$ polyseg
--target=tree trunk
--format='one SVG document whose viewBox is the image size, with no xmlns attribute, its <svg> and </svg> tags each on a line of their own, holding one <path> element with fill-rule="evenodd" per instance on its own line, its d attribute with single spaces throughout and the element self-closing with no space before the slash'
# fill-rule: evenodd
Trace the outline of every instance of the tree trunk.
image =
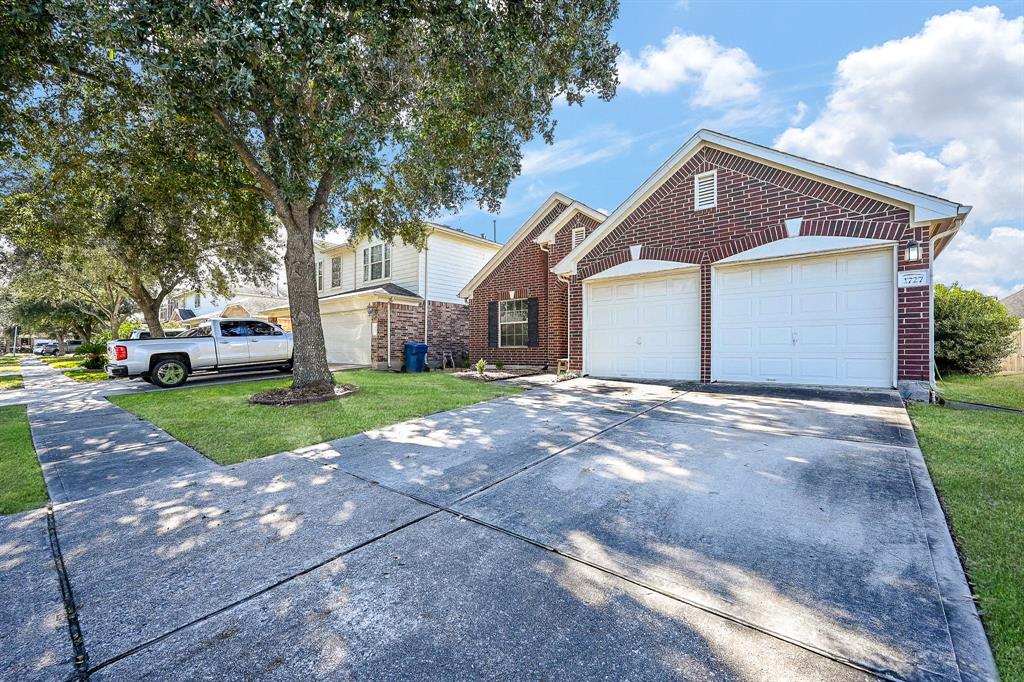
<svg viewBox="0 0 1024 682">
<path fill-rule="evenodd" d="M 150 295 L 145 286 L 138 277 L 133 274 L 131 278 L 131 292 L 132 298 L 138 306 L 143 315 L 151 338 L 163 338 L 165 334 L 159 316 L 159 308 L 163 297 L 155 298 Z"/>
<path fill-rule="evenodd" d="M 293 386 L 297 389 L 327 392 L 333 390 L 334 380 L 328 366 L 318 298 L 313 235 L 313 229 L 309 222 L 308 207 L 301 202 L 291 205 L 290 215 L 281 216 L 286 228 L 286 250 L 284 259 L 287 281 L 293 340 Z"/>
<path fill-rule="evenodd" d="M 108 322 L 110 326 L 111 338 L 113 340 L 117 340 L 121 323 L 121 316 L 117 311 L 110 313 Z"/>
</svg>

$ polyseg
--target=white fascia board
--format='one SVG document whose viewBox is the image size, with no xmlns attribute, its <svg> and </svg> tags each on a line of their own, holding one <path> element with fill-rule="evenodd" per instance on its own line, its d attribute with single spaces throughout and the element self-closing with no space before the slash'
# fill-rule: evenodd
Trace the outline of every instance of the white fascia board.
<svg viewBox="0 0 1024 682">
<path fill-rule="evenodd" d="M 599 224 L 608 217 L 598 211 L 587 206 L 578 201 L 574 201 L 539 235 L 532 241 L 541 245 L 553 242 L 559 231 L 577 214 L 582 214 L 594 220 Z"/>
<path fill-rule="evenodd" d="M 607 269 L 584 280 L 586 282 L 592 282 L 597 280 L 651 274 L 666 271 L 694 268 L 700 268 L 699 264 L 650 259 L 641 259 L 625 262 Z"/>
<path fill-rule="evenodd" d="M 898 186 L 708 130 L 702 129 L 689 139 L 638 188 L 583 242 L 552 268 L 552 272 L 562 275 L 576 274 L 576 264 L 603 240 L 613 229 L 705 144 L 792 172 L 858 193 L 905 206 L 910 210 L 912 223 L 925 223 L 957 216 L 965 217 L 970 207 Z"/>
<path fill-rule="evenodd" d="M 898 242 L 890 240 L 826 236 L 802 236 L 777 240 L 733 255 L 715 262 L 715 265 L 719 265 L 786 257 L 875 247 L 890 246 Z"/>
<path fill-rule="evenodd" d="M 550 212 L 556 203 L 562 203 L 569 206 L 575 201 L 559 192 L 554 192 L 530 217 L 517 231 L 490 259 L 459 292 L 459 297 L 468 300 L 477 286 L 493 272 L 511 252 L 534 228 L 537 222 Z"/>
</svg>

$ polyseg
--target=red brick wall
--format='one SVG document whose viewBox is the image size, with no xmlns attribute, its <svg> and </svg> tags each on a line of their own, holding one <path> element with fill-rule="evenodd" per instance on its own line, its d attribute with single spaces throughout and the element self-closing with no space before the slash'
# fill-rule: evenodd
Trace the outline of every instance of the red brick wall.
<svg viewBox="0 0 1024 682">
<path fill-rule="evenodd" d="M 441 366 L 444 350 L 452 351 L 456 364 L 468 358 L 469 326 L 469 309 L 468 305 L 434 301 L 429 301 L 427 362 L 434 366 Z M 392 368 L 400 368 L 404 361 L 404 342 L 422 342 L 424 329 L 423 303 L 415 305 L 391 304 L 391 348 Z M 377 324 L 377 335 L 371 339 L 371 358 L 378 366 L 385 367 L 388 355 L 388 343 L 387 326 L 388 316 L 386 303 L 374 303 L 374 320 Z"/>
<path fill-rule="evenodd" d="M 701 381 L 711 380 L 711 322 L 710 275 L 713 262 L 786 236 L 785 219 L 802 218 L 801 235 L 845 236 L 899 240 L 902 245 L 913 238 L 925 243 L 926 229 L 909 227 L 909 211 L 718 150 L 704 147 L 633 212 L 580 262 L 570 293 L 570 358 L 574 368 L 582 367 L 582 279 L 629 260 L 629 246 L 642 243 L 641 258 L 701 263 L 702 303 L 701 328 L 702 347 Z M 898 379 L 923 380 L 928 379 L 928 287 L 898 290 Z M 693 208 L 693 175 L 717 168 L 718 207 L 697 212 Z M 928 268 L 928 248 L 922 262 L 900 265 L 900 269 Z"/>
<path fill-rule="evenodd" d="M 546 344 L 548 361 L 553 367 L 558 359 L 567 357 L 567 341 L 568 285 L 558 281 L 557 276 L 548 271 L 548 318 L 547 333 L 541 330 L 540 335 L 541 345 Z M 572 250 L 572 230 L 582 226 L 586 236 L 600 223 L 578 212 L 558 233 L 549 248 L 549 261 L 552 265 L 558 262 Z"/>
<path fill-rule="evenodd" d="M 483 358 L 490 362 L 500 360 L 510 364 L 542 365 L 550 363 L 552 357 L 545 332 L 548 328 L 548 292 L 551 279 L 548 254 L 532 241 L 566 208 L 566 204 L 558 203 L 537 224 L 506 257 L 502 263 L 475 289 L 469 304 L 470 331 L 469 350 L 471 362 Z M 513 298 L 538 298 L 538 320 L 540 344 L 536 347 L 516 348 L 488 348 L 487 310 L 489 302 L 509 299 L 509 290 L 515 291 Z"/>
</svg>

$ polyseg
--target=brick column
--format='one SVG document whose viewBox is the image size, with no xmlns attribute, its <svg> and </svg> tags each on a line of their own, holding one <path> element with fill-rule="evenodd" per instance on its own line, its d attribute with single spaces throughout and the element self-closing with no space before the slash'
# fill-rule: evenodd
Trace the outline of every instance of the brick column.
<svg viewBox="0 0 1024 682">
<path fill-rule="evenodd" d="M 712 267 L 710 263 L 703 263 L 700 267 L 700 297 L 701 315 L 700 338 L 700 382 L 705 383 L 711 382 L 711 281 Z"/>
</svg>

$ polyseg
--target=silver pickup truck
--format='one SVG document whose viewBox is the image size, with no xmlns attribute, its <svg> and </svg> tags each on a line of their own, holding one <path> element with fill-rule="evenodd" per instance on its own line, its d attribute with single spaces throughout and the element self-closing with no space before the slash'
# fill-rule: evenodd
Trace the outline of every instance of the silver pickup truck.
<svg viewBox="0 0 1024 682">
<path fill-rule="evenodd" d="M 206 321 L 180 337 L 110 341 L 107 348 L 109 362 L 104 368 L 110 377 L 140 378 L 161 387 L 181 386 L 193 373 L 237 371 L 260 368 L 274 368 L 289 372 L 292 366 L 293 348 L 292 335 L 279 327 L 261 320 L 240 318 L 223 318 Z"/>
</svg>

